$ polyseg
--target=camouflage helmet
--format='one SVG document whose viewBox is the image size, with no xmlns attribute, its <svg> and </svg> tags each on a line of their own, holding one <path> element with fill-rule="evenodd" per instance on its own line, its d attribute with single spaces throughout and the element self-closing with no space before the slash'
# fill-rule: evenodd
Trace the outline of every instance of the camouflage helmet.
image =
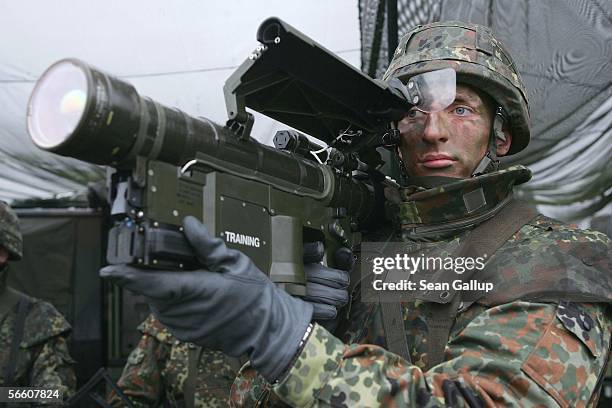
<svg viewBox="0 0 612 408">
<path fill-rule="evenodd" d="M 9 259 L 16 260 L 20 260 L 23 255 L 23 242 L 19 224 L 19 220 L 16 214 L 10 206 L 6 202 L 0 201 L 0 247 L 4 247 L 9 253 Z"/>
<path fill-rule="evenodd" d="M 405 82 L 411 77 L 424 72 L 451 67 L 457 72 L 457 81 L 474 87 L 488 94 L 504 109 L 512 134 L 512 142 L 508 155 L 517 153 L 525 148 L 530 140 L 528 97 L 516 66 L 508 53 L 494 36 L 488 27 L 464 22 L 453 21 L 434 23 L 416 27 L 402 37 L 383 79 L 396 77 Z"/>
</svg>

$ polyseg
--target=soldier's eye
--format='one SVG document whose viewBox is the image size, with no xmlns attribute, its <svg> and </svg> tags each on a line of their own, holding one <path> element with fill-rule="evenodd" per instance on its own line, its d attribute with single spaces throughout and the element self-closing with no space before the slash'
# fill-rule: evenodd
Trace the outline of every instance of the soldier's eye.
<svg viewBox="0 0 612 408">
<path fill-rule="evenodd" d="M 468 108 L 463 106 L 459 106 L 454 109 L 454 113 L 458 115 L 459 116 L 465 116 L 471 113 L 471 110 Z"/>
</svg>

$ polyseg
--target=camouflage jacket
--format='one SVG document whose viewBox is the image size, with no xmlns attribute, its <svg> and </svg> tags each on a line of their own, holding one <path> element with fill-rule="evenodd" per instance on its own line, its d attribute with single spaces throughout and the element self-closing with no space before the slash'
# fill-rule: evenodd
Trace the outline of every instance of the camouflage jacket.
<svg viewBox="0 0 612 408">
<path fill-rule="evenodd" d="M 410 362 L 388 351 L 380 304 L 355 302 L 343 330 L 335 337 L 319 326 L 315 328 L 283 381 L 275 386 L 268 385 L 250 366 L 244 367 L 232 387 L 232 402 L 235 406 L 284 405 L 280 400 L 292 406 L 372 407 L 377 406 L 497 406 L 502 405 L 579 407 L 594 404 L 593 397 L 609 356 L 612 330 L 612 311 L 607 303 L 572 302 L 550 298 L 516 294 L 515 289 L 524 283 L 538 293 L 540 283 L 555 285 L 555 275 L 561 281 L 579 284 L 589 273 L 606 280 L 600 283 L 609 290 L 612 284 L 610 273 L 610 242 L 604 234 L 577 229 L 540 215 L 522 227 L 489 260 L 486 271 L 496 279 L 497 291 L 493 295 L 460 305 L 444 353 L 444 362 L 428 367 L 428 325 L 425 302 L 418 300 L 401 304 Z M 434 245 L 441 252 L 450 253 L 465 237 L 465 232 L 425 244 Z M 444 214 L 444 218 L 452 218 L 452 214 Z"/>
<path fill-rule="evenodd" d="M 168 406 L 177 407 L 190 406 L 185 404 L 184 394 L 187 381 L 190 350 L 195 350 L 199 358 L 197 368 L 197 378 L 194 382 L 194 407 L 228 407 L 229 390 L 239 368 L 235 362 L 220 352 L 200 349 L 189 343 L 180 342 L 151 314 L 138 328 L 143 334 L 138 345 L 130 354 L 118 383 L 119 387 L 136 407 L 145 407 Z M 112 406 L 125 406 L 114 393 L 108 398 Z"/>
<path fill-rule="evenodd" d="M 54 388 L 60 389 L 63 393 L 64 398 L 68 398 L 75 392 L 76 384 L 76 378 L 73 368 L 74 362 L 69 354 L 66 337 L 71 328 L 67 321 L 51 304 L 35 298 L 30 298 L 30 307 L 26 315 L 22 340 L 19 345 L 14 382 L 19 386 Z M 15 320 L 17 316 L 17 304 L 4 316 L 0 316 L 0 387 L 4 382 L 5 368 L 9 360 L 9 355 L 14 334 Z"/>
</svg>

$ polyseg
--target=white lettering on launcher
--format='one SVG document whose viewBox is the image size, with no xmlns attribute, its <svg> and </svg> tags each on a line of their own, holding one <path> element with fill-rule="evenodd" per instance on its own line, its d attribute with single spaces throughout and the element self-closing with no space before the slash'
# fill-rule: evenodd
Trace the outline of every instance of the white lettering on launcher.
<svg viewBox="0 0 612 408">
<path fill-rule="evenodd" d="M 259 237 L 256 237 L 229 231 L 225 231 L 225 239 L 227 243 L 233 243 L 253 247 L 260 248 L 260 241 Z"/>
</svg>

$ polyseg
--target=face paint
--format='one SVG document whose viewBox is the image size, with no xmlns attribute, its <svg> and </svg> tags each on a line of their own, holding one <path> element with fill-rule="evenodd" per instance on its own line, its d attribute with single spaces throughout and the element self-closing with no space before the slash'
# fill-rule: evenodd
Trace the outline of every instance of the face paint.
<svg viewBox="0 0 612 408">
<path fill-rule="evenodd" d="M 486 152 L 493 115 L 492 107 L 485 96 L 468 86 L 458 85 L 454 102 L 443 110 L 432 113 L 427 113 L 414 108 L 397 124 L 401 134 L 400 151 L 409 176 L 444 176 L 462 178 L 469 177 Z"/>
</svg>

